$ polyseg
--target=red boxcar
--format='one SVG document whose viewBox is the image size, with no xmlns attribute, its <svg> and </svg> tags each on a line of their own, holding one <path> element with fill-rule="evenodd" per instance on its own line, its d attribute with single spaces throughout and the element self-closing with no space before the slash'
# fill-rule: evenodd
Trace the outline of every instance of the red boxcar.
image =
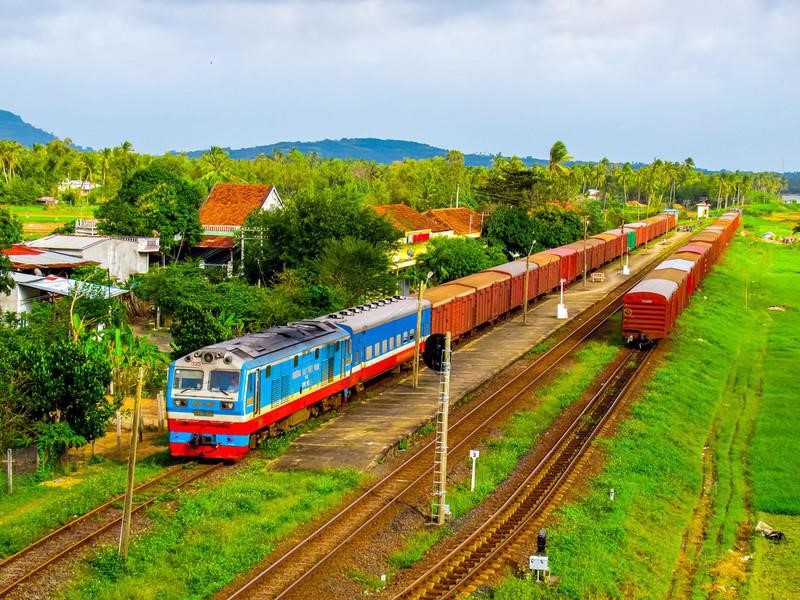
<svg viewBox="0 0 800 600">
<path fill-rule="evenodd" d="M 695 244 L 690 243 L 679 249 L 676 253 L 676 258 L 678 254 L 691 253 L 700 255 L 701 259 L 700 263 L 701 273 L 700 279 L 702 280 L 705 276 L 709 269 L 708 254 L 708 247 L 703 245 Z"/>
<path fill-rule="evenodd" d="M 561 257 L 543 252 L 538 252 L 529 258 L 539 266 L 539 282 L 537 290 L 539 295 L 548 293 L 559 288 L 561 273 L 561 266 L 560 268 Z"/>
<path fill-rule="evenodd" d="M 506 274 L 497 272 L 483 271 L 456 280 L 450 283 L 471 287 L 476 290 L 475 323 L 476 327 L 488 322 L 494 320 L 511 309 L 511 278 Z"/>
<path fill-rule="evenodd" d="M 589 238 L 586 243 L 589 248 L 588 252 L 590 256 L 589 270 L 597 269 L 607 262 L 605 253 L 607 244 L 604 240 L 593 238 Z"/>
<path fill-rule="evenodd" d="M 677 315 L 676 296 L 679 286 L 675 282 L 662 279 L 644 279 L 624 295 L 623 306 L 623 317 L 622 330 L 623 336 L 630 341 L 644 338 L 654 340 L 664 338 L 670 331 Z"/>
<path fill-rule="evenodd" d="M 609 232 L 605 232 L 592 237 L 603 242 L 603 262 L 606 263 L 610 262 L 621 254 L 623 241 L 621 234 L 616 234 Z"/>
<path fill-rule="evenodd" d="M 565 285 L 573 282 L 577 278 L 578 268 L 578 253 L 573 249 L 563 247 L 560 247 L 545 251 L 544 253 L 556 256 L 560 258 L 560 277 L 565 280 Z"/>
<path fill-rule="evenodd" d="M 457 339 L 475 328 L 474 318 L 475 314 L 475 288 L 451 283 L 431 288 L 425 292 L 424 299 L 431 303 L 431 333 L 443 333 L 450 331 L 453 339 Z"/>
<path fill-rule="evenodd" d="M 494 267 L 489 271 L 494 271 L 508 275 L 511 279 L 511 308 L 522 306 L 524 299 L 524 293 L 526 274 L 526 263 L 525 259 L 518 259 L 518 260 Z M 531 259 L 528 264 L 527 279 L 528 277 L 528 300 L 532 300 L 538 296 L 538 265 Z"/>
<path fill-rule="evenodd" d="M 649 239 L 648 234 L 649 232 L 647 224 L 643 222 L 636 222 L 634 223 L 626 224 L 626 228 L 636 230 L 636 247 L 644 245 Z"/>
<path fill-rule="evenodd" d="M 678 258 L 674 255 L 657 266 L 656 266 L 653 272 L 653 277 L 659 277 L 662 270 L 679 270 L 687 273 L 686 282 L 686 295 L 691 296 L 697 286 L 697 259 L 700 258 L 696 255 L 691 255 L 696 259 Z"/>
</svg>

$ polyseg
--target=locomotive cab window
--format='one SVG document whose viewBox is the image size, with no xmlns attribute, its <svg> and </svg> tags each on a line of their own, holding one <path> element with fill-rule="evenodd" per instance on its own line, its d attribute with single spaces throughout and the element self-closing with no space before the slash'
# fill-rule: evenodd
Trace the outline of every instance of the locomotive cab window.
<svg viewBox="0 0 800 600">
<path fill-rule="evenodd" d="M 408 331 L 404 331 L 403 334 L 403 342 L 404 344 L 408 342 L 409 337 L 409 333 Z"/>
<path fill-rule="evenodd" d="M 173 389 L 180 390 L 199 390 L 202 388 L 203 378 L 203 371 L 194 369 L 185 369 L 177 368 L 174 373 L 173 384 Z"/>
<path fill-rule="evenodd" d="M 239 380 L 240 373 L 237 371 L 229 371 L 213 370 L 210 374 L 208 389 L 213 392 L 222 392 L 229 395 L 238 392 Z"/>
</svg>

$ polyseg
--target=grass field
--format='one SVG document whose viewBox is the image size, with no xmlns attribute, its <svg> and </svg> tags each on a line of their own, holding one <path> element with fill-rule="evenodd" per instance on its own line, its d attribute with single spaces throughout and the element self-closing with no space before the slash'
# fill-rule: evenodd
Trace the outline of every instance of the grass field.
<svg viewBox="0 0 800 600">
<path fill-rule="evenodd" d="M 607 465 L 583 499 L 562 509 L 550 529 L 550 562 L 561 583 L 548 589 L 517 578 L 508 579 L 495 591 L 497 599 L 554 598 L 798 598 L 798 545 L 791 540 L 800 536 L 796 515 L 800 505 L 798 494 L 797 406 L 792 377 L 800 325 L 800 289 L 795 278 L 800 269 L 800 250 L 738 237 L 723 264 L 706 280 L 679 322 L 672 350 L 616 437 L 606 442 Z M 777 546 L 753 537 L 751 528 L 759 517 L 787 529 L 791 542 Z M 710 452 L 712 484 L 707 487 L 707 514 L 700 520 L 697 541 L 685 536 L 698 517 L 694 507 L 701 506 L 704 452 Z M 778 304 L 788 305 L 785 312 L 767 310 Z M 608 488 L 615 487 L 616 501 L 609 502 Z"/>
<path fill-rule="evenodd" d="M 41 480 L 35 476 L 17 476 L 14 480 L 14 492 L 11 496 L 0 494 L 0 558 L 13 554 L 46 533 L 74 517 L 85 513 L 114 495 L 124 492 L 127 464 L 104 461 L 87 467 L 76 474 L 63 476 L 55 479 Z M 166 455 L 162 453 L 141 461 L 137 464 L 137 482 L 149 478 L 162 470 Z M 5 475 L 0 478 L 0 484 L 5 491 Z"/>
<path fill-rule="evenodd" d="M 46 207 L 42 205 L 0 205 L 0 207 L 7 210 L 23 223 L 23 236 L 26 240 L 44 236 L 61 226 L 76 219 L 87 218 L 93 218 L 97 206 L 87 205 L 59 205 L 52 207 Z"/>
<path fill-rule="evenodd" d="M 95 555 L 76 578 L 66 597 L 77 599 L 94 598 L 179 600 L 209 597 L 271 552 L 279 540 L 288 535 L 298 526 L 340 502 L 345 493 L 359 484 L 364 476 L 353 471 L 341 470 L 318 472 L 275 472 L 267 470 L 268 460 L 252 459 L 243 470 L 221 481 L 218 485 L 189 494 L 182 494 L 149 510 L 152 527 L 132 540 L 128 561 L 119 559 L 115 548 L 108 548 Z"/>
</svg>

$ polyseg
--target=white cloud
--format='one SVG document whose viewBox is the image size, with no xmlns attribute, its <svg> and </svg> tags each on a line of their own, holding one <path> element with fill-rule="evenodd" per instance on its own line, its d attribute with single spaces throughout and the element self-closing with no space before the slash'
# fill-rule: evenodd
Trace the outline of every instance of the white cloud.
<svg viewBox="0 0 800 600">
<path fill-rule="evenodd" d="M 656 155 L 679 160 L 691 154 L 699 164 L 715 167 L 780 168 L 780 159 L 800 170 L 795 113 L 800 87 L 794 73 L 800 57 L 799 10 L 797 4 L 738 0 L 728 2 L 573 0 L 529 2 L 323 1 L 263 1 L 191 2 L 187 0 L 22 2 L 0 0 L 0 54 L 12 58 L 0 64 L 0 79 L 15 82 L 4 91 L 5 103 L 30 121 L 96 147 L 129 139 L 141 150 L 202 147 L 211 144 L 242 146 L 281 140 L 368 135 L 414 139 L 465 150 L 543 155 L 554 139 L 563 137 L 575 157 L 648 160 Z"/>
</svg>

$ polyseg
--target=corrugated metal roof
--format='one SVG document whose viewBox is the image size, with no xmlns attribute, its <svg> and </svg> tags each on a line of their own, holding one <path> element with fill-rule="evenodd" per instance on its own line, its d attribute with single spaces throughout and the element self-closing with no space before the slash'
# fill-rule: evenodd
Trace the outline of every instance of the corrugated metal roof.
<svg viewBox="0 0 800 600">
<path fill-rule="evenodd" d="M 665 261 L 658 265 L 654 270 L 656 271 L 664 269 L 676 269 L 684 271 L 689 272 L 694 268 L 694 263 L 688 260 L 677 258 L 673 258 Z"/>
<path fill-rule="evenodd" d="M 89 236 L 67 235 L 54 234 L 35 240 L 27 242 L 27 245 L 37 248 L 56 250 L 83 250 L 112 238 L 105 236 Z"/>
<path fill-rule="evenodd" d="M 13 279 L 17 284 L 64 296 L 69 296 L 77 289 L 79 294 L 85 294 L 93 296 L 104 297 L 114 297 L 128 293 L 128 291 L 114 286 L 106 286 L 84 282 L 76 280 L 54 276 L 46 276 L 46 277 L 31 275 L 24 273 L 12 272 L 11 275 Z"/>
<path fill-rule="evenodd" d="M 411 297 L 396 296 L 391 298 L 350 308 L 339 312 L 330 314 L 316 320 L 332 322 L 347 328 L 355 333 L 383 323 L 395 320 L 401 317 L 416 313 L 418 309 L 418 299 Z M 431 305 L 423 295 L 423 308 Z"/>
<path fill-rule="evenodd" d="M 563 246 L 548 250 L 545 252 L 550 254 L 562 257 L 570 256 L 578 253 L 575 249 L 574 249 Z"/>
<path fill-rule="evenodd" d="M 668 298 L 672 296 L 678 288 L 678 284 L 674 282 L 662 279 L 652 279 L 645 279 L 632 288 L 627 294 L 642 293 L 653 293 Z"/>
<path fill-rule="evenodd" d="M 708 251 L 708 247 L 697 244 L 688 244 L 680 249 L 676 252 L 690 252 L 698 254 L 705 255 Z"/>
</svg>

